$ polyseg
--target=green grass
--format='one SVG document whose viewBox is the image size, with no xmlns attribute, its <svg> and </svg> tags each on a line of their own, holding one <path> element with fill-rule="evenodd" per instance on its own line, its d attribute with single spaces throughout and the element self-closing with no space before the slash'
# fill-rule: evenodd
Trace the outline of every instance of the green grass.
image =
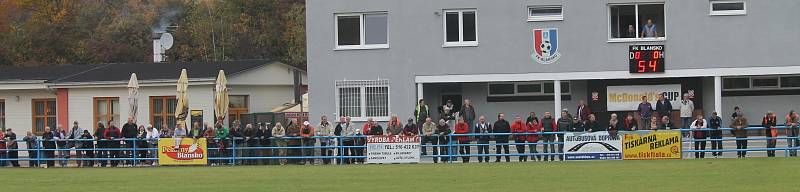
<svg viewBox="0 0 800 192">
<path fill-rule="evenodd" d="M 752 158 L 748 159 L 665 160 L 655 161 L 614 161 L 525 163 L 455 164 L 360 165 L 350 166 L 248 166 L 226 167 L 169 167 L 147 168 L 61 168 L 49 169 L 35 168 L 0 169 L 3 191 L 169 191 L 304 191 L 516 191 L 682 191 L 800 191 L 800 158 Z"/>
</svg>

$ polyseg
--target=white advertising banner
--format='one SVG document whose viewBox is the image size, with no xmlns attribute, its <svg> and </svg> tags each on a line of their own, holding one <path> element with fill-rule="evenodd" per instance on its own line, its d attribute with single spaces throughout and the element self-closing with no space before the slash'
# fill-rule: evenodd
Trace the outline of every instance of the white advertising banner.
<svg viewBox="0 0 800 192">
<path fill-rule="evenodd" d="M 670 100 L 674 111 L 680 109 L 681 91 L 681 84 L 666 84 L 664 85 L 642 85 L 620 86 L 607 86 L 607 111 L 635 111 L 641 101 L 641 96 L 646 96 L 654 109 L 655 109 L 656 99 L 656 95 L 663 94 L 666 98 Z"/>
<path fill-rule="evenodd" d="M 622 160 L 622 143 L 621 138 L 617 135 L 612 135 L 605 131 L 601 131 L 597 132 L 571 132 L 565 133 L 564 150 L 566 160 Z"/>
<path fill-rule="evenodd" d="M 420 137 L 416 136 L 369 136 L 367 139 L 367 158 L 366 162 L 374 164 L 383 163 L 419 163 L 420 159 Z"/>
</svg>

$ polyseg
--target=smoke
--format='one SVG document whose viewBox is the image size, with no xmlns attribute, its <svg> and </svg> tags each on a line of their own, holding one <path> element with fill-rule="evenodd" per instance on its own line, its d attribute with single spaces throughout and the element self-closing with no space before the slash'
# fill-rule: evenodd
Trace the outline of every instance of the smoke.
<svg viewBox="0 0 800 192">
<path fill-rule="evenodd" d="M 167 6 L 160 10 L 158 15 L 159 19 L 158 23 L 155 24 L 151 29 L 153 33 L 162 33 L 166 32 L 167 28 L 175 22 L 179 15 L 183 12 L 183 8 L 180 6 Z"/>
</svg>

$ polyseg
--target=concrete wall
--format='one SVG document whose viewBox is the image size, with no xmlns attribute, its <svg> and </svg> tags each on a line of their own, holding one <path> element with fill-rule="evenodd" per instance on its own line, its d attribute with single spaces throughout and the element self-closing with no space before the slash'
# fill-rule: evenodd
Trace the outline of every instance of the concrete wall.
<svg viewBox="0 0 800 192">
<path fill-rule="evenodd" d="M 800 1 L 786 0 L 764 1 L 747 1 L 747 16 L 709 16 L 709 1 L 687 0 L 670 0 L 665 3 L 665 20 L 666 40 L 657 42 L 608 42 L 608 3 L 646 2 L 650 1 L 614 0 L 586 1 L 540 0 L 487 1 L 483 0 L 408 0 L 402 1 L 380 0 L 326 0 L 322 1 L 308 1 L 306 12 L 310 93 L 312 116 L 336 113 L 333 81 L 346 79 L 359 80 L 389 79 L 391 84 L 391 107 L 394 113 L 410 114 L 416 97 L 415 75 L 481 74 L 493 73 L 578 72 L 625 71 L 628 67 L 626 52 L 630 44 L 665 44 L 666 70 L 766 66 L 798 66 L 797 60 L 793 56 L 800 38 L 795 32 L 800 30 L 800 25 L 789 25 L 796 22 L 796 10 L 800 5 Z M 374 11 L 388 11 L 388 49 L 358 50 L 334 50 L 334 13 L 369 12 Z M 479 46 L 475 47 L 443 47 L 443 17 L 434 13 L 453 8 L 477 8 Z M 532 47 L 532 28 L 559 28 L 559 51 L 562 55 L 561 60 L 549 65 L 541 65 L 531 59 Z M 528 5 L 564 5 L 564 21 L 526 22 Z"/>
</svg>

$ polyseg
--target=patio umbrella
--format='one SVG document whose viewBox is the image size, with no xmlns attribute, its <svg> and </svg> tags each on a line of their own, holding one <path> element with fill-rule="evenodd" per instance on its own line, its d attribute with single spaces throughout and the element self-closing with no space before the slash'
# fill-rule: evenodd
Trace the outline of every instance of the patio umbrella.
<svg viewBox="0 0 800 192">
<path fill-rule="evenodd" d="M 132 73 L 129 82 L 127 86 L 129 90 L 128 89 L 129 93 L 128 100 L 130 106 L 129 117 L 133 119 L 135 124 L 136 120 L 137 122 L 138 104 L 138 91 L 139 87 L 138 80 L 136 73 Z"/>
<path fill-rule="evenodd" d="M 224 70 L 220 70 L 216 81 L 214 99 L 215 97 L 214 104 L 214 108 L 215 116 L 216 120 L 223 121 L 227 116 L 229 104 L 229 99 L 227 86 L 227 82 Z"/>
<path fill-rule="evenodd" d="M 186 69 L 182 69 L 181 74 L 177 82 L 177 92 L 176 97 L 177 101 L 177 105 L 175 109 L 175 115 L 177 123 L 186 126 L 185 120 L 188 115 L 188 95 L 187 91 L 188 87 L 188 80 L 187 73 Z"/>
</svg>

